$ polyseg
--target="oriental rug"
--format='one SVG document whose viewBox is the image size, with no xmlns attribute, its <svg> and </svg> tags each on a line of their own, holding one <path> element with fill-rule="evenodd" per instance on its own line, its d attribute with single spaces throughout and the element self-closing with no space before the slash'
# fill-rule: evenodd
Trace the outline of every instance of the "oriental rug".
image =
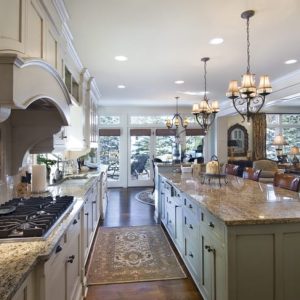
<svg viewBox="0 0 300 300">
<path fill-rule="evenodd" d="M 154 205 L 154 198 L 151 190 L 144 190 L 146 191 L 142 191 L 136 194 L 135 198 L 136 200 L 145 204 Z"/>
<path fill-rule="evenodd" d="M 145 281 L 164 280 L 186 278 L 186 276 L 162 229 L 158 224 L 153 226 L 119 227 L 118 228 L 100 227 L 96 239 L 92 255 L 87 274 L 87 281 L 88 285 L 94 285 Z"/>
</svg>

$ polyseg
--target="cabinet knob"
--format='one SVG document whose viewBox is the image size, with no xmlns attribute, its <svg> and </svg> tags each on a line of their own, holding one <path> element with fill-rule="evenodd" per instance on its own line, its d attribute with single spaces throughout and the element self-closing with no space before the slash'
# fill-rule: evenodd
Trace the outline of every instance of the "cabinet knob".
<svg viewBox="0 0 300 300">
<path fill-rule="evenodd" d="M 210 222 L 209 225 L 209 227 L 214 228 L 215 226 L 213 222 Z"/>
<path fill-rule="evenodd" d="M 90 215 L 88 214 L 90 213 L 85 213 L 86 216 Z"/>
<path fill-rule="evenodd" d="M 56 247 L 55 253 L 60 253 L 58 252 L 62 251 L 63 248 L 59 245 Z"/>
<path fill-rule="evenodd" d="M 96 204 L 96 201 L 92 201 L 92 204 Z"/>
<path fill-rule="evenodd" d="M 171 224 L 172 222 L 172 220 L 169 220 L 168 223 Z"/>
<path fill-rule="evenodd" d="M 193 229 L 193 227 L 190 223 L 189 225 L 189 228 L 192 229 Z"/>
<path fill-rule="evenodd" d="M 194 256 L 192 252 L 191 251 L 188 255 L 193 258 Z"/>
<path fill-rule="evenodd" d="M 190 203 L 188 207 L 192 209 L 193 207 Z"/>
<path fill-rule="evenodd" d="M 75 259 L 75 255 L 71 255 L 70 257 L 69 255 L 67 262 L 69 263 L 73 263 L 74 259 Z"/>
<path fill-rule="evenodd" d="M 73 221 L 73 225 L 77 224 L 78 223 L 77 219 L 74 219 Z"/>
<path fill-rule="evenodd" d="M 214 252 L 215 250 L 211 247 L 209 245 L 205 245 L 205 249 L 209 252 Z"/>
</svg>

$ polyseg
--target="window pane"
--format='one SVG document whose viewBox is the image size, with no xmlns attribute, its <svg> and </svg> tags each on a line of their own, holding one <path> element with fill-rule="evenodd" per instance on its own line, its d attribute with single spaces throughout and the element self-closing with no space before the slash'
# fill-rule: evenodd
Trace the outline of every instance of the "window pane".
<svg viewBox="0 0 300 300">
<path fill-rule="evenodd" d="M 100 116 L 100 124 L 103 125 L 115 125 L 120 124 L 120 117 L 118 116 Z"/>
<path fill-rule="evenodd" d="M 276 114 L 268 114 L 267 113 L 266 118 L 267 125 L 279 125 L 279 121 L 280 115 Z"/>
<path fill-rule="evenodd" d="M 150 178 L 150 164 L 149 160 L 150 154 L 150 137 L 148 136 L 131 136 L 131 179 L 134 180 L 149 180 Z"/>
<path fill-rule="evenodd" d="M 285 114 L 283 115 L 282 116 L 282 124 L 285 125 L 300 125 L 300 116 L 299 114 L 295 115 L 289 115 Z"/>
<path fill-rule="evenodd" d="M 266 154 L 267 158 L 275 160 L 277 159 L 276 153 L 275 148 L 276 150 L 276 146 L 273 146 L 272 144 L 276 134 L 276 129 L 274 128 L 267 128 L 266 146 Z"/>
<path fill-rule="evenodd" d="M 171 116 L 170 116 L 164 115 L 166 116 L 131 116 L 130 119 L 130 124 L 140 125 L 144 125 L 146 124 L 150 125 L 153 124 L 157 124 L 164 125 L 166 122 L 166 120 L 171 118 Z"/>
<path fill-rule="evenodd" d="M 156 152 L 155 156 L 156 158 L 160 158 L 163 162 L 172 162 L 172 152 L 174 145 L 175 141 L 175 137 L 173 136 L 156 136 Z"/>
<path fill-rule="evenodd" d="M 119 150 L 120 142 L 120 137 L 118 136 L 100 136 L 100 162 L 102 165 L 106 165 L 108 168 L 107 173 L 108 181 L 117 181 L 119 180 L 120 172 L 119 168 L 120 164 Z"/>
<path fill-rule="evenodd" d="M 285 139 L 288 143 L 288 145 L 284 147 L 284 153 L 287 154 L 290 152 L 290 148 L 293 146 L 295 146 L 300 147 L 300 128 L 291 127 L 289 128 L 283 128 L 283 135 Z"/>
<path fill-rule="evenodd" d="M 192 160 L 195 158 L 204 156 L 203 155 L 203 137 L 201 136 L 186 136 L 186 157 L 187 161 Z"/>
</svg>

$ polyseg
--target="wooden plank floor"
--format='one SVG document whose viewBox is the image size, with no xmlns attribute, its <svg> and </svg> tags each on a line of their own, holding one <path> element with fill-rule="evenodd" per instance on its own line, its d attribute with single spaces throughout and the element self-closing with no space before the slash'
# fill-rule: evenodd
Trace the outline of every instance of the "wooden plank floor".
<svg viewBox="0 0 300 300">
<path fill-rule="evenodd" d="M 158 300 L 203 300 L 195 285 L 189 275 L 187 279 L 170 280 L 146 282 L 131 283 L 113 284 L 93 286 L 89 287 L 86 300 Z M 156 224 L 153 218 L 154 212 L 154 206 L 144 204 L 135 200 L 135 195 L 144 188 L 134 188 L 122 189 L 110 189 L 108 196 L 108 204 L 106 218 L 101 226 L 114 227 L 136 226 Z M 179 261 L 183 264 L 179 256 L 178 257 Z"/>
</svg>

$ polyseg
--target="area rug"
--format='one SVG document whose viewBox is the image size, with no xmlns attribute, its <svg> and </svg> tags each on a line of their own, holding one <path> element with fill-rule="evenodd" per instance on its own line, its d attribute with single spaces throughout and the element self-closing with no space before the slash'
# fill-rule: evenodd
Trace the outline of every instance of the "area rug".
<svg viewBox="0 0 300 300">
<path fill-rule="evenodd" d="M 142 191 L 137 194 L 136 194 L 135 198 L 136 200 L 141 202 L 145 204 L 154 205 L 154 200 L 152 192 L 153 191 L 147 190 L 143 191 Z"/>
<path fill-rule="evenodd" d="M 173 251 L 162 229 L 158 224 L 153 226 L 147 226 L 125 227 L 113 228 L 103 227 L 99 228 L 96 239 L 92 256 L 87 275 L 87 281 L 88 285 L 95 285 L 117 283 L 162 280 L 187 278 Z"/>
</svg>

